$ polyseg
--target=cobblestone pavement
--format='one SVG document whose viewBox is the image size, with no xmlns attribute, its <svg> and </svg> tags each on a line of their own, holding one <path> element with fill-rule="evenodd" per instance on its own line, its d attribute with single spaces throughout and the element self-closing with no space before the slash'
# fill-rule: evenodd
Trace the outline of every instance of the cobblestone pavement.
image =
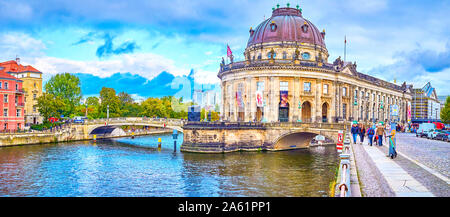
<svg viewBox="0 0 450 217">
<path fill-rule="evenodd" d="M 440 141 L 417 137 L 413 134 L 407 133 L 399 133 L 397 139 L 397 147 L 398 151 L 419 162 L 449 178 L 450 176 L 450 142 Z"/>
<path fill-rule="evenodd" d="M 423 138 L 418 138 L 413 134 L 397 134 L 397 150 L 401 153 L 440 173 L 448 178 L 449 171 L 450 143 L 440 141 L 430 140 Z M 436 196 L 441 197 L 450 197 L 450 187 L 446 182 L 427 171 L 413 162 L 398 154 L 398 157 L 394 159 L 395 162 Z M 388 145 L 383 145 L 382 147 L 378 147 L 382 152 L 388 154 Z"/>
</svg>

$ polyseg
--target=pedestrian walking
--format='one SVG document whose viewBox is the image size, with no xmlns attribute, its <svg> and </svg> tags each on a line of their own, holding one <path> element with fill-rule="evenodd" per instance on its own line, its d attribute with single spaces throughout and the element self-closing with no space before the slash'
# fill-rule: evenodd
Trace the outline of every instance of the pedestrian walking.
<svg viewBox="0 0 450 217">
<path fill-rule="evenodd" d="M 372 146 L 372 140 L 374 136 L 375 132 L 375 131 L 373 127 L 370 127 L 367 132 L 369 143 L 370 146 Z"/>
<path fill-rule="evenodd" d="M 361 124 L 361 126 L 359 130 L 359 133 L 361 145 L 363 144 L 364 140 L 364 138 L 366 131 L 364 124 Z"/>
<path fill-rule="evenodd" d="M 354 123 L 351 129 L 351 131 L 353 138 L 354 144 L 358 143 L 357 142 L 357 135 L 359 130 L 357 125 L 355 124 Z"/>
<path fill-rule="evenodd" d="M 386 136 L 385 129 L 380 123 L 376 130 L 377 139 L 379 146 L 382 146 L 383 144 L 383 136 Z"/>
<path fill-rule="evenodd" d="M 389 150 L 388 157 L 392 157 L 390 158 L 392 159 L 396 158 L 397 154 L 396 149 L 396 142 L 395 138 L 396 130 L 392 130 L 392 131 L 391 135 L 388 136 L 389 140 Z"/>
</svg>

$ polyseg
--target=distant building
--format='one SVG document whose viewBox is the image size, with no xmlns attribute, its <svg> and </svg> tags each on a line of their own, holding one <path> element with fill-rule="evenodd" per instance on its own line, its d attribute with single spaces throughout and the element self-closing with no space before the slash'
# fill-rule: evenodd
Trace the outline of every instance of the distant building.
<svg viewBox="0 0 450 217">
<path fill-rule="evenodd" d="M 220 94 L 214 89 L 206 90 L 200 89 L 202 90 L 194 90 L 193 95 L 193 102 L 200 106 L 201 108 L 205 108 L 209 110 L 215 110 L 215 106 L 218 104 L 220 104 Z"/>
<path fill-rule="evenodd" d="M 5 72 L 5 67 L 0 66 L 0 110 L 1 114 L 0 121 L 0 131 L 12 131 L 20 129 L 20 130 L 24 129 L 24 102 L 23 102 L 25 94 L 23 88 L 22 90 L 23 81 Z"/>
<path fill-rule="evenodd" d="M 438 96 L 438 100 L 439 100 L 441 107 L 441 111 L 445 106 L 446 100 L 448 96 Z"/>
<path fill-rule="evenodd" d="M 424 87 L 420 88 L 414 88 L 412 96 L 413 97 L 412 104 L 412 122 L 415 123 L 431 122 L 435 121 L 439 121 L 440 119 L 441 104 L 438 99 L 435 88 L 431 86 L 429 81 Z"/>
<path fill-rule="evenodd" d="M 20 64 L 20 59 L 16 57 L 16 61 L 13 60 L 5 62 L 1 62 L 0 65 L 3 69 L 2 71 L 23 81 L 23 88 L 25 93 L 24 100 L 25 105 L 24 109 L 25 123 L 27 125 L 43 123 L 43 119 L 40 115 L 37 106 L 37 98 L 42 95 L 42 74 L 43 73 L 31 66 L 25 66 Z"/>
</svg>

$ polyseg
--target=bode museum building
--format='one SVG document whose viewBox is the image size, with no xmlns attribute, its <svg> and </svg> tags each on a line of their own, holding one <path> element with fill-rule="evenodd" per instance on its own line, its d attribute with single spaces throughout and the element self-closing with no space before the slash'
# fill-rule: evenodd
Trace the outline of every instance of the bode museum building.
<svg viewBox="0 0 450 217">
<path fill-rule="evenodd" d="M 233 122 L 326 122 L 330 123 L 356 120 L 365 122 L 394 121 L 405 123 L 410 121 L 412 93 L 412 86 L 404 84 L 400 86 L 359 72 L 355 63 L 345 62 L 339 58 L 330 63 L 325 41 L 325 31 L 319 31 L 317 27 L 302 16 L 302 11 L 298 8 L 274 8 L 272 16 L 261 23 L 254 29 L 250 28 L 247 46 L 244 53 L 245 61 L 233 62 L 232 58 L 229 64 L 222 62 L 218 76 L 221 80 L 222 96 L 222 120 Z"/>
</svg>

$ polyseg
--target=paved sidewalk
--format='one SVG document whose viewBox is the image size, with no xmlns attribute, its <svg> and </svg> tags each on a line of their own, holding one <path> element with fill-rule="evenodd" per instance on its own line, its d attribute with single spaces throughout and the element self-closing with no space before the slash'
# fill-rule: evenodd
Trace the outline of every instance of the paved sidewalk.
<svg viewBox="0 0 450 217">
<path fill-rule="evenodd" d="M 383 175 L 389 186 L 393 191 L 397 197 L 433 197 L 434 195 L 425 187 L 410 175 L 397 164 L 394 160 L 390 158 L 376 147 L 367 145 L 367 139 L 362 146 L 367 154 L 375 164 L 379 171 Z"/>
</svg>

